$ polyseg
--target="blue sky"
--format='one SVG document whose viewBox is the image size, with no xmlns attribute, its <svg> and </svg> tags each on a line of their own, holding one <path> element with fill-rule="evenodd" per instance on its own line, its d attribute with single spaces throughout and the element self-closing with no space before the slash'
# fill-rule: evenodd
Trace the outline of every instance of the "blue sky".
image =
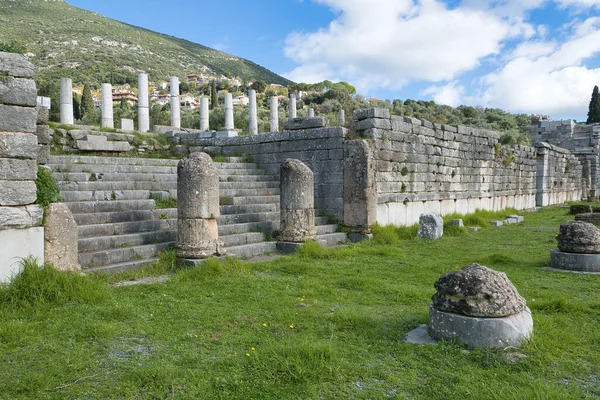
<svg viewBox="0 0 600 400">
<path fill-rule="evenodd" d="M 585 120 L 592 87 L 600 84 L 600 0 L 418 0 L 247 0 L 195 1 L 173 0 L 167 2 L 156 0 L 67 0 L 70 4 L 100 13 L 111 18 L 189 40 L 249 59 L 297 82 L 334 81 L 344 80 L 356 86 L 360 94 L 383 99 L 422 99 L 455 106 L 462 104 L 500 108 L 511 111 L 549 115 L 555 119 L 566 118 Z"/>
</svg>

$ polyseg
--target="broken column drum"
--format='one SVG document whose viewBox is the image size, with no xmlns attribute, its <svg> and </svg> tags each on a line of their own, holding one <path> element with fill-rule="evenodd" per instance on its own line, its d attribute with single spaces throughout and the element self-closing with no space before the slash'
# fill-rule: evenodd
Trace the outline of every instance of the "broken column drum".
<svg viewBox="0 0 600 400">
<path fill-rule="evenodd" d="M 558 243 L 558 249 L 551 250 L 551 261 L 552 267 L 567 270 L 585 272 L 600 272 L 600 231 L 592 223 L 576 220 L 561 224 L 559 234 L 556 238 Z M 582 215 L 594 215 L 592 214 L 579 214 L 575 217 Z"/>
<path fill-rule="evenodd" d="M 300 243 L 312 238 L 316 235 L 314 224 L 314 182 L 313 173 L 310 168 L 300 161 L 295 159 L 286 159 L 281 166 L 280 173 L 280 218 L 281 222 L 278 240 L 284 242 L 293 242 Z"/>
<path fill-rule="evenodd" d="M 217 218 L 220 214 L 219 201 L 219 181 L 218 172 L 209 155 L 201 152 L 195 152 L 180 161 L 177 168 L 178 178 L 177 185 L 178 207 L 178 219 L 177 242 L 178 254 L 179 258 L 198 259 L 224 254 L 223 244 L 218 240 L 218 231 Z"/>
</svg>

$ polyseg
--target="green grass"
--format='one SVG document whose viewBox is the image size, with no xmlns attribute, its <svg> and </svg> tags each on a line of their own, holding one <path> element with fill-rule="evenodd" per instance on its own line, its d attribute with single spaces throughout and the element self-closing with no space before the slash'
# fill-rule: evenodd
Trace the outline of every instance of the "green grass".
<svg viewBox="0 0 600 400">
<path fill-rule="evenodd" d="M 486 218 L 501 219 L 496 215 L 477 215 L 485 228 L 475 233 L 445 236 L 436 242 L 415 239 L 415 228 L 376 227 L 374 241 L 326 250 L 311 242 L 293 256 L 252 264 L 240 260 L 208 261 L 196 269 L 178 268 L 173 249 L 165 254 L 160 264 L 144 271 L 116 277 L 66 275 L 72 284 L 65 296 L 36 296 L 30 287 L 46 287 L 46 275 L 0 290 L 0 397 L 9 399 L 110 398 L 163 399 L 167 398 L 240 399 L 580 399 L 600 397 L 600 276 L 572 274 L 545 270 L 560 223 L 573 218 L 565 208 L 554 208 L 525 215 L 525 223 L 494 228 L 487 227 Z M 534 337 L 518 349 L 496 350 L 467 350 L 453 341 L 424 346 L 405 343 L 401 337 L 427 320 L 434 281 L 441 275 L 475 261 L 506 273 L 530 306 L 534 321 Z M 165 273 L 174 274 L 171 280 L 157 284 L 108 288 L 106 282 Z M 92 285 L 101 296 L 88 298 Z"/>
<path fill-rule="evenodd" d="M 162 209 L 177 208 L 177 199 L 175 198 L 167 198 L 163 199 L 155 199 L 156 210 L 157 209 Z"/>
</svg>

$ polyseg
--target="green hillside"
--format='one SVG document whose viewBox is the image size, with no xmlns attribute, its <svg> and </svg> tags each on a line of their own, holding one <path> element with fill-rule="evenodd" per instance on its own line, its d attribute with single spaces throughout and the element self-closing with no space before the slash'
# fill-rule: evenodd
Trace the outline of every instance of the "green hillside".
<svg viewBox="0 0 600 400">
<path fill-rule="evenodd" d="M 183 77 L 191 73 L 200 73 L 203 66 L 208 67 L 211 74 L 237 77 L 243 81 L 262 80 L 266 82 L 288 85 L 290 81 L 248 60 L 188 41 L 116 21 L 95 13 L 72 6 L 61 0 L 0 0 L 0 42 L 10 42 L 14 40 L 24 43 L 33 55 L 30 59 L 38 68 L 36 79 L 41 84 L 63 77 L 72 77 L 74 82 L 89 81 L 96 84 L 109 81 L 135 81 L 139 71 L 150 74 L 150 80 L 165 80 L 172 75 Z"/>
</svg>

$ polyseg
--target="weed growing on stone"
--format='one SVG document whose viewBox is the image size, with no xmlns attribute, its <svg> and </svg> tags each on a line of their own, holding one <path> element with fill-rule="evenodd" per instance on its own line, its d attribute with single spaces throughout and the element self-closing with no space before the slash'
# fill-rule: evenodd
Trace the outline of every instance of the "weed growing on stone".
<svg viewBox="0 0 600 400">
<path fill-rule="evenodd" d="M 164 209 L 177 208 L 177 199 L 175 198 L 166 198 L 164 199 L 155 199 L 156 209 Z"/>
</svg>

